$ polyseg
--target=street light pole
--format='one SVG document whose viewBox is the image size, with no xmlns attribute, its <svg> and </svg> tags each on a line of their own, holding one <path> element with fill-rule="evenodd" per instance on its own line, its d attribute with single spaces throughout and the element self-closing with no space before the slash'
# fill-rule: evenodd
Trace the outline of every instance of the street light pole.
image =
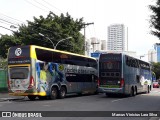
<svg viewBox="0 0 160 120">
<path fill-rule="evenodd" d="M 47 37 L 46 37 L 41 33 L 39 33 L 39 35 L 46 38 L 51 42 L 53 46 L 54 49 L 54 44 L 51 39 L 50 39 Z"/>
<path fill-rule="evenodd" d="M 144 57 L 146 56 L 142 55 L 141 54 L 140 59 L 143 57 Z"/>
<path fill-rule="evenodd" d="M 68 39 L 72 38 L 73 37 L 69 37 L 58 41 L 58 42 L 55 46 L 51 39 L 47 37 L 41 33 L 39 33 L 39 35 L 48 39 L 52 44 L 54 49 L 56 49 L 57 45 L 61 42 Z"/>
<path fill-rule="evenodd" d="M 54 47 L 55 50 L 57 46 L 60 42 L 61 42 L 68 39 L 72 38 L 73 37 L 70 37 L 63 39 L 59 41 L 58 42 Z"/>
</svg>

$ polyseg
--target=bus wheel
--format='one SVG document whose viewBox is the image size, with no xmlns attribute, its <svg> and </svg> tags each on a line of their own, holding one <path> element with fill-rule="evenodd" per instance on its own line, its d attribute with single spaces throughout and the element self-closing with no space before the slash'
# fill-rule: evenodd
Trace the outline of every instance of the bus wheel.
<svg viewBox="0 0 160 120">
<path fill-rule="evenodd" d="M 66 94 L 66 88 L 65 87 L 61 87 L 60 91 L 59 92 L 59 96 L 57 96 L 61 99 L 65 98 Z"/>
<path fill-rule="evenodd" d="M 82 96 L 82 92 L 76 93 L 78 94 L 78 96 Z"/>
<path fill-rule="evenodd" d="M 150 86 L 150 92 L 152 89 L 151 84 Z"/>
<path fill-rule="evenodd" d="M 58 91 L 56 87 L 52 87 L 51 92 L 50 98 L 53 100 L 57 98 Z"/>
<path fill-rule="evenodd" d="M 132 86 L 130 93 L 130 97 L 135 96 L 135 92 L 133 87 Z"/>
<path fill-rule="evenodd" d="M 45 96 L 38 96 L 39 100 L 44 100 L 48 97 Z"/>
<path fill-rule="evenodd" d="M 33 101 L 34 99 L 35 101 L 36 96 L 29 95 L 28 98 Z"/>
<path fill-rule="evenodd" d="M 147 93 L 150 93 L 150 87 L 148 85 L 147 89 Z"/>
<path fill-rule="evenodd" d="M 139 94 L 138 93 L 137 87 L 135 87 L 135 95 Z"/>
</svg>

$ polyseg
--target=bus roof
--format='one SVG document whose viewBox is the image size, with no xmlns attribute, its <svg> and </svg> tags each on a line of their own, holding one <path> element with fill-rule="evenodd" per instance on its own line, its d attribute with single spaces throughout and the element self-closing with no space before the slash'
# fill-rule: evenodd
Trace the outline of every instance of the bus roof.
<svg viewBox="0 0 160 120">
<path fill-rule="evenodd" d="M 83 55 L 82 55 L 75 53 L 64 51 L 53 49 L 40 46 L 32 45 L 28 45 L 31 46 L 33 48 L 37 48 L 50 51 L 55 51 L 56 52 L 68 54 L 82 57 L 89 58 L 95 60 L 97 60 L 95 58 Z M 21 47 L 23 47 L 22 45 Z"/>
<path fill-rule="evenodd" d="M 101 53 L 101 55 L 108 54 L 120 54 L 125 55 L 138 60 L 149 64 L 152 64 L 148 62 L 134 56 L 121 52 L 108 52 L 110 53 L 105 52 L 103 53 Z"/>
</svg>

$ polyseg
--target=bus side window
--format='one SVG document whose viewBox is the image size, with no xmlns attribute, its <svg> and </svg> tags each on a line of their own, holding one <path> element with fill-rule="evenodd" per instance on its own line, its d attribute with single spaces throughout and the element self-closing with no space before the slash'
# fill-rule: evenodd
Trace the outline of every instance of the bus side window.
<svg viewBox="0 0 160 120">
<path fill-rule="evenodd" d="M 136 75 L 136 80 L 138 84 L 140 81 L 140 76 L 138 75 Z"/>
</svg>

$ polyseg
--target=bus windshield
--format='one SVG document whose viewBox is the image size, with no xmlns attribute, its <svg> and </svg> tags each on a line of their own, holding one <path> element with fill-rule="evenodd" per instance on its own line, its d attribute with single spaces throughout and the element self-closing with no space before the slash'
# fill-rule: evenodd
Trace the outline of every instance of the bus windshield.
<svg viewBox="0 0 160 120">
<path fill-rule="evenodd" d="M 116 87 L 119 87 L 120 86 L 121 74 L 121 62 L 122 64 L 121 60 L 122 62 L 121 57 L 122 59 L 121 54 L 101 54 L 99 61 L 99 69 L 100 81 L 100 85 L 106 85 L 104 86 L 113 85 Z"/>
<path fill-rule="evenodd" d="M 19 67 L 16 68 L 15 66 L 14 68 L 10 68 L 10 78 L 13 79 L 27 79 L 28 78 L 29 70 L 30 69 L 23 67 L 25 68 Z"/>
</svg>

